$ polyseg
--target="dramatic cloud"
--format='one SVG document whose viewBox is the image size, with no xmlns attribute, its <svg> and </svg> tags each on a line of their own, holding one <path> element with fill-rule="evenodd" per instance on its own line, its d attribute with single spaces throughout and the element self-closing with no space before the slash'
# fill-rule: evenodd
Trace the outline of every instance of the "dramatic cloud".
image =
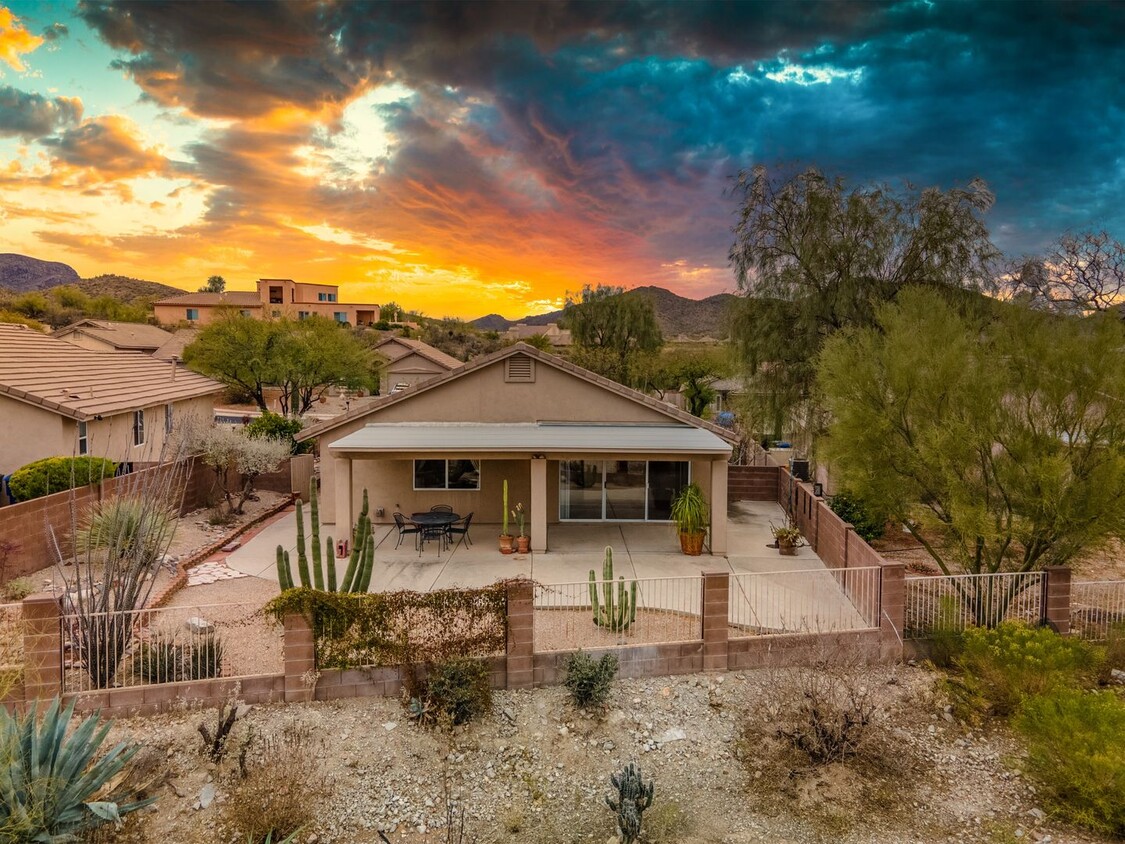
<svg viewBox="0 0 1125 844">
<path fill-rule="evenodd" d="M 30 93 L 8 86 L 0 86 L 0 136 L 14 136 L 29 140 L 51 135 L 64 127 L 78 122 L 82 118 L 83 107 L 80 99 L 65 97 L 48 98 L 36 93 Z"/>
<path fill-rule="evenodd" d="M 117 116 L 107 116 L 84 121 L 81 125 L 62 133 L 59 137 L 44 139 L 43 144 L 54 151 L 58 161 L 72 167 L 97 171 L 103 179 L 120 179 L 165 172 L 169 166 L 167 159 L 154 147 L 145 147 L 142 134 L 131 120 Z"/>
<path fill-rule="evenodd" d="M 9 9 L 0 6 L 0 61 L 16 71 L 25 71 L 25 66 L 20 56 L 32 52 L 42 44 L 44 39 L 28 32 Z"/>
</svg>

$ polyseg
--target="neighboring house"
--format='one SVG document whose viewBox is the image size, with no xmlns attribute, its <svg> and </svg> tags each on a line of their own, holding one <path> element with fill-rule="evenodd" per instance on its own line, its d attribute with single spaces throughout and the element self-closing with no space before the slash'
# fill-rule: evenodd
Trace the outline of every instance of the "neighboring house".
<svg viewBox="0 0 1125 844">
<path fill-rule="evenodd" d="M 184 349 L 198 338 L 201 330 L 192 328 L 181 328 L 172 333 L 166 342 L 155 351 L 152 356 L 159 360 L 183 360 Z"/>
<path fill-rule="evenodd" d="M 553 347 L 566 347 L 572 344 L 571 330 L 560 328 L 556 321 L 545 325 L 529 325 L 525 323 L 519 323 L 512 326 L 505 332 L 504 338 L 517 341 L 525 340 L 537 335 L 546 336 Z"/>
<path fill-rule="evenodd" d="M 53 332 L 51 336 L 83 348 L 96 351 L 131 351 L 152 354 L 173 336 L 159 327 L 142 323 L 119 322 L 90 319 L 83 319 Z"/>
<path fill-rule="evenodd" d="M 474 523 L 500 523 L 502 515 L 502 483 L 509 481 L 509 507 L 522 502 L 528 512 L 532 550 L 544 551 L 549 547 L 549 525 L 565 522 L 668 522 L 672 499 L 688 481 L 698 481 L 713 508 L 710 544 L 713 554 L 726 552 L 727 516 L 727 466 L 734 434 L 565 361 L 521 343 L 475 360 L 406 391 L 377 398 L 334 419 L 305 428 L 299 439 L 319 439 L 321 459 L 321 518 L 326 522 L 350 526 L 366 488 L 374 521 L 391 523 L 394 512 L 426 511 L 435 504 L 451 504 L 459 514 L 474 513 Z"/>
<path fill-rule="evenodd" d="M 380 389 L 382 393 L 398 392 L 463 366 L 463 362 L 419 340 L 391 336 L 374 347 L 374 351 L 387 360 L 386 364 L 380 368 Z"/>
<path fill-rule="evenodd" d="M 156 320 L 163 325 L 186 323 L 204 326 L 210 324 L 223 312 L 237 311 L 246 316 L 262 319 L 286 316 L 295 319 L 316 315 L 354 326 L 374 324 L 380 317 L 380 306 L 373 304 L 343 303 L 339 301 L 338 286 L 295 282 L 290 279 L 259 279 L 256 292 L 190 293 L 159 300 L 153 304 Z"/>
<path fill-rule="evenodd" d="M 214 397 L 224 390 L 224 385 L 171 364 L 137 353 L 92 351 L 44 335 L 23 326 L 0 324 L 0 471 L 4 476 L 28 463 L 45 457 L 90 454 L 122 462 L 145 463 L 158 461 L 169 431 L 192 416 L 208 423 L 211 417 Z"/>
</svg>

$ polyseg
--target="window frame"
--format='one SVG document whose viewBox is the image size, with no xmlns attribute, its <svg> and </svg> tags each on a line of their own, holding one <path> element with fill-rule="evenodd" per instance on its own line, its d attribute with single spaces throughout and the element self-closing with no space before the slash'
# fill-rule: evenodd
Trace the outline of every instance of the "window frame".
<svg viewBox="0 0 1125 844">
<path fill-rule="evenodd" d="M 145 409 L 140 409 L 133 412 L 133 443 L 134 447 L 144 446 L 146 439 L 145 416 Z"/>
<path fill-rule="evenodd" d="M 164 430 L 166 435 L 171 434 L 174 428 L 174 407 L 173 403 L 165 403 L 164 424 Z"/>
<path fill-rule="evenodd" d="M 471 458 L 413 458 L 412 463 L 412 487 L 414 492 L 481 492 L 481 478 L 482 460 Z M 444 462 L 444 486 L 421 487 L 417 486 L 417 462 Z M 468 461 L 474 464 L 477 474 L 477 485 L 473 487 L 458 486 L 450 487 L 449 468 L 450 462 Z"/>
<path fill-rule="evenodd" d="M 79 456 L 83 456 L 88 455 L 89 451 L 88 425 L 86 420 L 78 420 L 77 425 L 77 446 Z"/>
<path fill-rule="evenodd" d="M 186 321 L 193 322 L 199 321 L 199 308 L 185 308 L 186 316 Z"/>
</svg>

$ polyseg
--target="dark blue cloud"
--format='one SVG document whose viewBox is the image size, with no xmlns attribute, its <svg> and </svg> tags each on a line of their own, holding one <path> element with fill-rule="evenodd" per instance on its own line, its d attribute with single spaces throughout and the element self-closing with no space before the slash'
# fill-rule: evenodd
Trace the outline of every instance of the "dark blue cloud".
<svg viewBox="0 0 1125 844">
<path fill-rule="evenodd" d="M 76 124 L 81 118 L 83 109 L 80 99 L 64 97 L 45 97 L 37 93 L 23 91 L 10 86 L 0 86 L 0 136 L 13 136 L 28 140 L 36 139 L 52 135 L 66 126 Z"/>
</svg>

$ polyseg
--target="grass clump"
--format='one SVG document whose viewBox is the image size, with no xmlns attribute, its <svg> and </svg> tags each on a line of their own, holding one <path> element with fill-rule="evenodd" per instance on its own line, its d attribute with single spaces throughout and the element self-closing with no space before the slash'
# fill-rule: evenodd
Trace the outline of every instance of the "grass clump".
<svg viewBox="0 0 1125 844">
<path fill-rule="evenodd" d="M 606 705 L 619 664 L 617 656 L 610 653 L 605 654 L 597 661 L 581 650 L 567 657 L 564 666 L 566 676 L 563 682 L 575 705 L 581 708 Z"/>
<path fill-rule="evenodd" d="M 23 601 L 22 600 L 35 592 L 35 587 L 30 578 L 24 577 L 20 577 L 12 580 L 0 587 L 0 596 L 4 601 L 15 602 Z"/>
<path fill-rule="evenodd" d="M 1125 702 L 1113 692 L 1087 692 L 1070 688 L 1057 688 L 1046 694 L 1030 697 L 1024 701 L 1013 723 L 1026 740 L 1029 753 L 1027 764 L 1029 771 L 1039 780 L 1055 811 L 1070 822 L 1110 835 L 1125 836 Z"/>
<path fill-rule="evenodd" d="M 492 701 L 492 692 L 488 668 L 486 662 L 462 657 L 456 657 L 437 664 L 431 671 L 425 684 L 424 697 L 427 716 L 432 722 L 456 725 L 467 723 L 489 711 Z"/>
</svg>

